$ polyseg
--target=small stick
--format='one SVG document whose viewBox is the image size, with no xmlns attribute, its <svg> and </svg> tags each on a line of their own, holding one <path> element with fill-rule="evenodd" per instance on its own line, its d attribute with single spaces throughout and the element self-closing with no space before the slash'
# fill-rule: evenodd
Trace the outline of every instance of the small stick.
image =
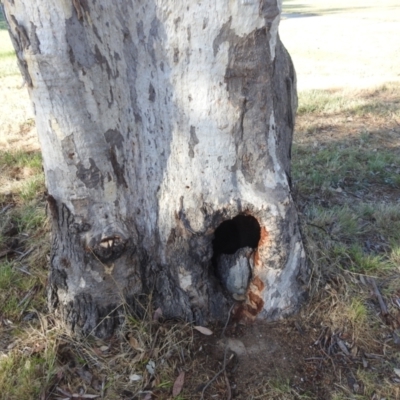
<svg viewBox="0 0 400 400">
<path fill-rule="evenodd" d="M 221 374 L 225 372 L 225 369 L 227 365 L 231 360 L 233 356 L 232 354 L 228 361 L 226 359 L 227 352 L 228 348 L 228 346 L 225 347 L 224 355 L 224 359 L 222 368 L 217 372 L 214 376 L 204 387 L 201 394 L 201 400 L 205 399 L 204 398 L 204 394 L 206 390 Z"/>
<path fill-rule="evenodd" d="M 201 400 L 203 400 L 206 389 L 223 373 L 225 374 L 225 380 L 227 384 L 228 392 L 228 400 L 231 399 L 230 387 L 229 382 L 226 375 L 226 369 L 225 371 L 226 366 L 231 360 L 233 356 L 232 354 L 228 361 L 226 359 L 227 352 L 228 348 L 228 344 L 227 343 L 225 344 L 224 357 L 223 364 L 221 370 L 217 372 L 214 376 L 204 387 L 201 394 Z M 228 317 L 222 332 L 221 337 L 224 337 L 225 331 L 230 319 L 230 315 L 235 303 L 231 306 L 231 307 L 228 313 Z"/>
<path fill-rule="evenodd" d="M 372 359 L 379 359 L 384 358 L 384 355 L 375 354 L 371 353 L 364 353 L 365 357 Z"/>
<path fill-rule="evenodd" d="M 232 398 L 231 388 L 230 385 L 227 375 L 226 371 L 225 369 L 224 374 L 225 380 L 227 388 L 227 400 L 231 400 Z"/>
<path fill-rule="evenodd" d="M 235 302 L 231 307 L 228 313 L 228 317 L 226 321 L 225 325 L 221 334 L 221 338 L 223 338 L 225 333 L 225 331 L 229 322 L 231 313 L 235 305 Z"/>
<path fill-rule="evenodd" d="M 388 311 L 385 303 L 377 286 L 375 279 L 371 278 L 369 280 L 373 287 L 375 296 L 377 297 L 381 310 L 383 315 L 387 315 L 388 313 Z"/>
<path fill-rule="evenodd" d="M 13 204 L 9 204 L 3 208 L 0 212 L 0 215 L 6 212 L 11 208 L 15 206 Z"/>
</svg>

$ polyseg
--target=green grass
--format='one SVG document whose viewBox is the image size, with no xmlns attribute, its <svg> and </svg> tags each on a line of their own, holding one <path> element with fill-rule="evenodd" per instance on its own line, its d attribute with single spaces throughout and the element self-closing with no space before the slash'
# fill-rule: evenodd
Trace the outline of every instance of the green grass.
<svg viewBox="0 0 400 400">
<path fill-rule="evenodd" d="M 320 189 L 342 188 L 351 190 L 364 189 L 372 185 L 383 185 L 396 188 L 400 187 L 400 176 L 398 172 L 400 165 L 400 160 L 397 154 L 391 151 L 387 150 L 374 151 L 373 149 L 360 149 L 355 146 L 351 146 L 345 147 L 341 144 L 333 143 L 316 149 L 309 146 L 294 145 L 292 153 L 292 168 L 293 180 L 296 184 L 301 192 L 307 195 L 311 194 Z"/>
<path fill-rule="evenodd" d="M 42 155 L 38 152 L 32 152 L 28 153 L 23 151 L 0 151 L 0 166 L 17 167 L 21 168 L 23 167 L 27 167 L 35 169 L 40 172 L 42 168 Z"/>
<path fill-rule="evenodd" d="M 26 305 L 20 301 L 37 282 L 36 278 L 31 276 L 27 277 L 21 272 L 16 269 L 17 265 L 14 263 L 7 261 L 0 262 L 0 291 L 1 289 L 0 298 L 0 314 L 14 321 L 18 318 Z"/>
<path fill-rule="evenodd" d="M 28 232 L 32 234 L 36 231 L 44 229 L 47 221 L 47 218 L 45 212 L 44 207 L 40 207 L 37 203 L 31 204 L 24 205 L 18 210 L 19 212 L 15 214 L 15 221 L 17 225 L 18 229 L 20 233 Z"/>
<path fill-rule="evenodd" d="M 37 198 L 38 194 L 39 193 L 43 193 L 45 189 L 44 182 L 44 178 L 43 174 L 41 174 L 33 177 L 25 182 L 24 183 L 21 188 L 19 193 L 21 200 L 25 202 L 29 202 Z"/>
<path fill-rule="evenodd" d="M 34 200 L 45 191 L 44 180 L 44 175 L 42 169 L 42 158 L 40 152 L 6 151 L 0 151 L 0 170 L 3 180 L 2 184 L 3 188 L 0 191 L 0 202 L 6 202 L 6 194 L 11 193 L 16 196 L 15 200 L 23 203 L 28 204 Z"/>
<path fill-rule="evenodd" d="M 0 395 L 0 400 L 18 400 L 39 399 L 42 392 L 47 388 L 55 374 L 55 365 L 56 355 L 53 349 L 47 349 L 39 354 L 27 355 L 21 354 L 17 351 L 11 352 L 6 356 L 0 358 L 0 386 L 1 390 Z"/>
</svg>

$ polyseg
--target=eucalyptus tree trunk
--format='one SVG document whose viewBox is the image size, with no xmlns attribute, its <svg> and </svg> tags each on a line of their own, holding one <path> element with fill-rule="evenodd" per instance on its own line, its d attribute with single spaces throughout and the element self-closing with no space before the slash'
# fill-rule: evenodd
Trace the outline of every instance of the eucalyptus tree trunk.
<svg viewBox="0 0 400 400">
<path fill-rule="evenodd" d="M 53 223 L 53 239 L 49 285 L 49 302 L 76 331 L 104 336 L 110 335 L 127 309 L 140 314 L 148 294 L 166 318 L 179 318 L 205 325 L 208 321 L 225 320 L 232 303 L 236 318 L 245 320 L 281 318 L 297 309 L 305 292 L 307 271 L 296 211 L 290 192 L 290 154 L 296 104 L 295 73 L 289 56 L 279 39 L 280 0 L 221 0 L 217 1 L 149 0 L 100 1 L 96 0 L 3 0 L 10 32 L 35 110 Z"/>
</svg>

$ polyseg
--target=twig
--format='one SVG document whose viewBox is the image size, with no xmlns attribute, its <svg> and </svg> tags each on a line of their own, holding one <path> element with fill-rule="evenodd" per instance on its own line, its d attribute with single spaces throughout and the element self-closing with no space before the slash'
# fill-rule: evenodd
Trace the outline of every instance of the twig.
<svg viewBox="0 0 400 400">
<path fill-rule="evenodd" d="M 21 268 L 16 267 L 16 269 L 23 273 L 27 274 L 28 275 L 33 276 L 33 274 L 26 270 L 27 269 Z"/>
<path fill-rule="evenodd" d="M 386 356 L 377 354 L 369 353 L 364 353 L 364 354 L 366 358 L 375 359 L 379 359 L 386 358 L 384 357 Z"/>
<path fill-rule="evenodd" d="M 235 302 L 231 307 L 228 313 L 228 317 L 226 321 L 225 325 L 221 334 L 221 338 L 223 338 L 228 324 L 229 322 L 231 313 L 235 305 Z"/>
<path fill-rule="evenodd" d="M 230 385 L 227 375 L 226 370 L 224 372 L 225 381 L 227 388 L 227 400 L 231 400 L 232 398 L 231 388 Z"/>
<path fill-rule="evenodd" d="M 21 255 L 16 259 L 19 261 L 20 261 L 28 255 L 34 251 L 34 248 L 32 248 L 30 249 L 24 253 L 21 254 L 20 252 L 16 252 L 19 254 Z"/>
<path fill-rule="evenodd" d="M 4 213 L 10 209 L 10 208 L 14 207 L 14 204 L 8 204 L 8 205 L 4 207 L 4 208 L 0 210 L 0 215 Z"/>
<path fill-rule="evenodd" d="M 36 289 L 36 287 L 32 287 L 34 288 L 31 288 L 23 298 L 18 304 L 17 307 L 19 307 L 27 300 L 31 297 Z"/>
<path fill-rule="evenodd" d="M 233 356 L 232 354 L 227 363 L 226 359 L 228 347 L 227 343 L 225 343 L 224 355 L 223 364 L 221 370 L 217 372 L 214 376 L 204 387 L 201 394 L 201 400 L 203 400 L 206 389 L 223 373 L 225 374 L 225 379 L 227 386 L 228 396 L 228 400 L 232 399 L 231 398 L 231 391 L 230 387 L 229 382 L 226 375 L 226 366 L 231 360 Z M 227 319 L 220 338 L 224 337 L 225 331 L 230 319 L 230 315 L 235 303 L 234 303 L 229 310 Z"/>
<path fill-rule="evenodd" d="M 343 190 L 345 193 L 355 197 L 359 199 L 362 199 L 362 197 L 355 194 L 351 192 L 344 190 Z"/>
<path fill-rule="evenodd" d="M 323 231 L 329 236 L 331 236 L 329 232 L 324 228 L 318 225 L 308 222 L 306 222 L 306 224 L 317 228 L 322 230 Z"/>
<path fill-rule="evenodd" d="M 375 296 L 377 297 L 382 313 L 382 315 L 387 315 L 388 313 L 388 311 L 385 303 L 377 286 L 375 279 L 371 278 L 369 278 L 369 280 L 373 287 Z"/>
<path fill-rule="evenodd" d="M 225 369 L 227 365 L 231 360 L 233 356 L 232 354 L 230 358 L 227 362 L 226 357 L 228 348 L 227 344 L 225 347 L 223 365 L 222 367 L 214 376 L 204 387 L 201 394 L 201 400 L 205 399 L 204 398 L 204 394 L 206 390 L 221 374 L 225 372 Z"/>
</svg>

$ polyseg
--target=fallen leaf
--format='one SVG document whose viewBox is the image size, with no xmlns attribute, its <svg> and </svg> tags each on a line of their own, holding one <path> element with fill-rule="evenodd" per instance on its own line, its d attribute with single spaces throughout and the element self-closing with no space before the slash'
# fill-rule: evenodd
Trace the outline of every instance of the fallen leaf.
<svg viewBox="0 0 400 400">
<path fill-rule="evenodd" d="M 56 390 L 62 394 L 66 396 L 71 397 L 72 395 L 72 394 L 66 391 L 60 387 L 57 387 Z"/>
<path fill-rule="evenodd" d="M 108 350 L 109 348 L 109 346 L 101 346 L 100 349 L 103 353 L 104 352 Z"/>
<path fill-rule="evenodd" d="M 348 356 L 350 356 L 350 353 L 348 349 L 343 341 L 339 339 L 337 342 L 339 346 L 339 347 L 344 354 Z"/>
<path fill-rule="evenodd" d="M 400 369 L 394 368 L 394 371 L 397 376 L 400 377 Z"/>
<path fill-rule="evenodd" d="M 131 381 L 138 381 L 142 379 L 142 376 L 137 374 L 132 374 L 132 376 L 131 374 L 129 378 L 130 380 Z"/>
<path fill-rule="evenodd" d="M 130 334 L 129 337 L 129 341 L 130 345 L 133 349 L 137 351 L 144 352 L 144 350 L 140 345 L 138 341 L 133 335 L 134 334 Z"/>
<path fill-rule="evenodd" d="M 150 360 L 146 366 L 147 371 L 152 375 L 156 374 L 155 373 L 155 362 L 152 360 Z"/>
<path fill-rule="evenodd" d="M 156 309 L 153 315 L 153 321 L 159 321 L 159 320 L 162 316 L 162 314 L 163 316 L 162 311 L 160 307 Z"/>
<path fill-rule="evenodd" d="M 182 371 L 177 378 L 174 383 L 172 392 L 172 396 L 175 397 L 179 395 L 182 390 L 184 383 L 185 373 L 186 372 Z"/>
<path fill-rule="evenodd" d="M 143 400 L 151 400 L 152 398 L 152 394 L 151 393 L 147 393 L 145 397 L 144 396 Z"/>
<path fill-rule="evenodd" d="M 201 333 L 205 335 L 211 335 L 214 333 L 211 330 L 205 327 L 199 326 L 194 326 L 194 330 L 195 329 Z"/>
</svg>

